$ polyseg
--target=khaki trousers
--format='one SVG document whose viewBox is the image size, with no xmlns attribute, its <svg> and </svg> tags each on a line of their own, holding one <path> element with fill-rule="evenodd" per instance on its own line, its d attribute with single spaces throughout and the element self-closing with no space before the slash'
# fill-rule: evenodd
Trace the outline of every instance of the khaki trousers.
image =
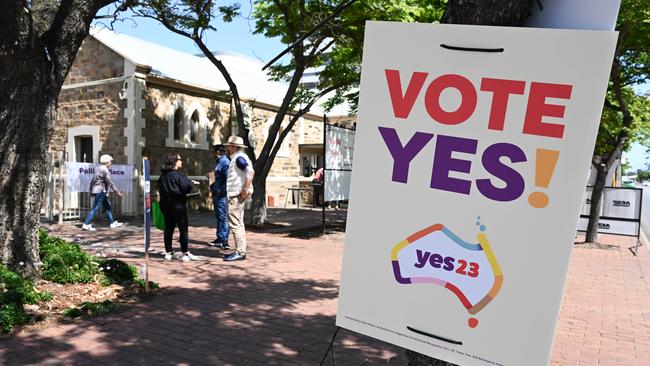
<svg viewBox="0 0 650 366">
<path fill-rule="evenodd" d="M 232 233 L 235 245 L 235 251 L 241 255 L 246 254 L 246 241 L 244 221 L 244 212 L 246 200 L 244 200 L 238 196 L 228 198 L 228 219 L 230 232 Z"/>
</svg>

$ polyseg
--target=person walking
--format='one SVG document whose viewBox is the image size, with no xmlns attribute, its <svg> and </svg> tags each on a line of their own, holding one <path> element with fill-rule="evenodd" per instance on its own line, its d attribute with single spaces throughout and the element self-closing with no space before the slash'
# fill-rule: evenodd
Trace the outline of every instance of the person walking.
<svg viewBox="0 0 650 366">
<path fill-rule="evenodd" d="M 230 136 L 226 145 L 227 152 L 230 156 L 226 185 L 228 201 L 228 215 L 230 230 L 232 232 L 235 245 L 235 251 L 229 255 L 224 257 L 224 261 L 237 261 L 246 259 L 246 241 L 244 221 L 244 211 L 246 202 L 253 192 L 252 182 L 255 174 L 251 161 L 244 151 L 246 147 L 243 143 L 243 139 L 238 136 Z"/>
<path fill-rule="evenodd" d="M 209 245 L 223 249 L 229 249 L 228 238 L 229 234 L 228 219 L 228 201 L 226 191 L 226 182 L 230 161 L 227 156 L 225 145 L 213 145 L 212 154 L 216 162 L 213 172 L 209 173 L 212 182 L 210 186 L 216 222 L 216 239 L 210 242 Z"/>
<path fill-rule="evenodd" d="M 166 155 L 163 161 L 161 169 L 161 175 L 158 181 L 158 187 L 160 194 L 160 207 L 165 221 L 164 236 L 165 254 L 164 259 L 169 260 L 173 259 L 172 240 L 173 234 L 176 226 L 178 226 L 179 232 L 179 240 L 182 253 L 182 261 L 198 260 L 198 258 L 189 252 L 188 243 L 188 225 L 187 194 L 191 192 L 193 183 L 196 184 L 199 182 L 191 181 L 182 173 L 178 170 L 182 167 L 183 160 L 178 153 L 171 153 Z"/>
<path fill-rule="evenodd" d="M 93 198 L 93 204 L 82 226 L 82 230 L 94 231 L 96 230 L 91 223 L 94 217 L 103 206 L 105 216 L 109 222 L 110 228 L 115 228 L 124 225 L 114 219 L 112 213 L 112 207 L 108 196 L 111 189 L 115 193 L 120 197 L 124 196 L 118 189 L 111 179 L 111 174 L 109 168 L 112 164 L 113 159 L 109 154 L 100 155 L 100 161 L 101 165 L 95 169 L 95 174 L 90 184 L 90 191 Z"/>
<path fill-rule="evenodd" d="M 313 194 L 314 206 L 319 206 L 324 205 L 324 172 L 323 168 L 321 166 L 316 172 L 312 181 L 312 185 L 314 192 Z M 323 196 L 323 198 L 321 201 L 321 196 Z"/>
</svg>

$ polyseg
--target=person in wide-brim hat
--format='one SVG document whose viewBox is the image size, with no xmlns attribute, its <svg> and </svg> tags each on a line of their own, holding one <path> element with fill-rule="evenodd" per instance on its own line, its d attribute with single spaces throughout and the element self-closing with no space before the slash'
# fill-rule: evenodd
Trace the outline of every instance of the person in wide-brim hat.
<svg viewBox="0 0 650 366">
<path fill-rule="evenodd" d="M 253 188 L 252 184 L 255 173 L 252 162 L 243 149 L 247 147 L 243 142 L 243 139 L 238 136 L 230 136 L 225 145 L 231 160 L 228 169 L 226 187 L 226 191 L 228 202 L 228 218 L 229 228 L 234 240 L 235 247 L 235 251 L 223 258 L 226 261 L 237 261 L 246 259 L 246 251 L 247 247 L 245 231 L 244 218 L 245 204 L 253 192 Z"/>
<path fill-rule="evenodd" d="M 229 146 L 234 146 L 242 148 L 246 148 L 248 146 L 246 145 L 245 145 L 242 137 L 238 136 L 230 136 L 228 139 L 227 143 L 225 144 L 226 146 L 231 145 Z"/>
</svg>

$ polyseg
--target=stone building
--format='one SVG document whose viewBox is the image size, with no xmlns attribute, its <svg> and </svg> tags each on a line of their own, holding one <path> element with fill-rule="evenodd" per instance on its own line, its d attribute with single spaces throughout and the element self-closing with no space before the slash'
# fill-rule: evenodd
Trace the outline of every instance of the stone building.
<svg viewBox="0 0 650 366">
<path fill-rule="evenodd" d="M 62 153 L 64 161 L 97 163 L 101 154 L 111 154 L 115 159 L 114 164 L 134 165 L 135 192 L 126 195 L 118 204 L 122 214 L 137 214 L 141 212 L 142 201 L 140 185 L 142 158 L 147 156 L 151 160 L 153 193 L 162 157 L 169 152 L 178 152 L 183 158 L 185 175 L 200 182 L 200 198 L 191 200 L 193 208 L 210 209 L 208 181 L 205 175 L 214 165 L 209 149 L 213 144 L 225 142 L 230 134 L 237 134 L 237 126 L 231 122 L 233 113 L 226 83 L 216 67 L 203 57 L 189 54 L 105 29 L 94 29 L 82 45 L 59 97 L 59 113 L 50 148 L 53 157 Z M 317 106 L 299 120 L 283 143 L 267 180 L 267 194 L 271 205 L 284 204 L 287 188 L 311 181 L 310 176 L 321 163 L 323 131 L 323 111 Z M 238 87 L 246 114 L 246 121 L 252 126 L 250 138 L 259 154 L 286 89 L 286 84 L 269 81 L 259 61 L 238 54 L 218 53 L 219 58 L 225 65 Z M 355 120 L 341 108 L 327 114 L 331 123 L 350 123 Z M 72 195 L 66 197 L 66 208 L 74 208 L 86 199 Z"/>
</svg>

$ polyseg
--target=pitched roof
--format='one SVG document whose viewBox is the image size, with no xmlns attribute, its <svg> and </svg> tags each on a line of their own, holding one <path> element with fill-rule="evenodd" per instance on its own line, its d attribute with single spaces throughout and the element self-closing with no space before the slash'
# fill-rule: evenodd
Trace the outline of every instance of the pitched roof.
<svg viewBox="0 0 650 366">
<path fill-rule="evenodd" d="M 205 57 L 190 54 L 121 33 L 117 33 L 108 29 L 93 27 L 90 32 L 91 36 L 129 61 L 137 65 L 147 66 L 152 69 L 151 74 L 175 80 L 185 84 L 216 91 L 228 89 L 227 83 L 217 68 Z M 216 52 L 217 57 L 225 66 L 237 86 L 240 97 L 280 107 L 288 85 L 280 82 L 270 81 L 267 73 L 262 71 L 263 63 L 252 58 L 232 52 Z M 341 106 L 328 114 L 347 115 L 347 107 Z M 309 113 L 319 115 L 324 114 L 320 105 L 315 105 Z"/>
</svg>

